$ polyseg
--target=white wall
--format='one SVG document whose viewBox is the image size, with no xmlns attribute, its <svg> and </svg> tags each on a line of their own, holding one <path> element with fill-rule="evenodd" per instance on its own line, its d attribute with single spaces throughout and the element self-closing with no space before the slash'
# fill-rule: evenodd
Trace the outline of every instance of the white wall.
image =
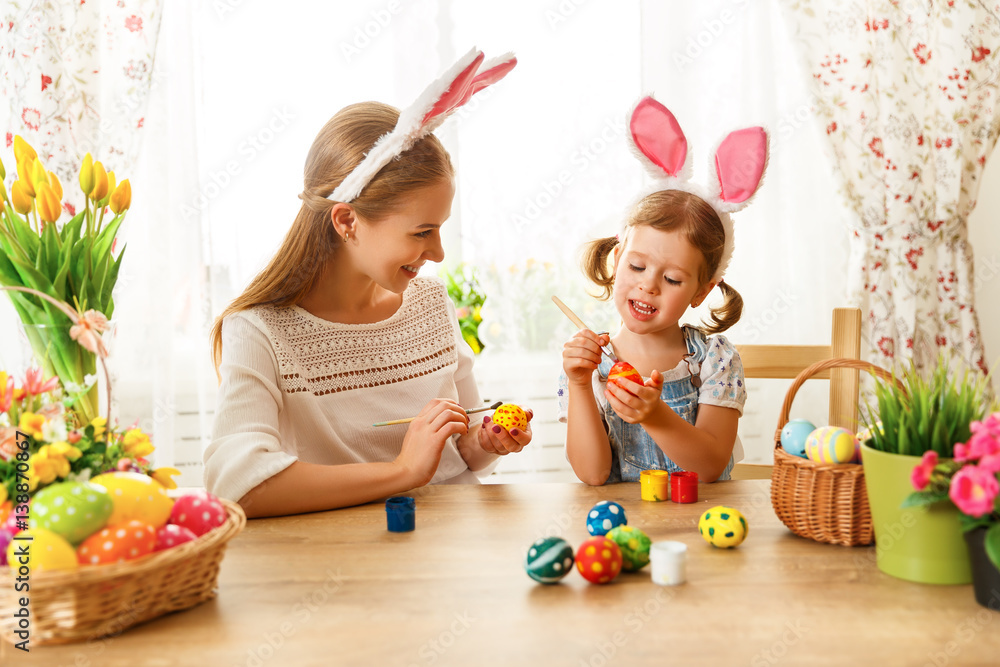
<svg viewBox="0 0 1000 667">
<path fill-rule="evenodd" d="M 995 368 L 1000 360 L 1000 310 L 997 306 L 1000 301 L 1000 223 L 1000 157 L 995 153 L 987 161 L 981 181 L 977 205 L 969 220 L 968 235 L 975 257 L 976 291 L 975 295 L 986 359 L 991 368 Z M 995 375 L 993 379 L 994 389 L 1000 391 L 1000 378 Z"/>
</svg>

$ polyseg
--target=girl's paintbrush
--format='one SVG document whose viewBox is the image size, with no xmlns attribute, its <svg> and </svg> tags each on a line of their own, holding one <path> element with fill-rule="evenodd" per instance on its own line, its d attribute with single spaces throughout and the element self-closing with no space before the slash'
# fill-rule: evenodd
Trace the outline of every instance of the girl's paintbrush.
<svg viewBox="0 0 1000 667">
<path fill-rule="evenodd" d="M 401 424 L 408 423 L 414 420 L 417 417 L 411 417 L 407 418 L 376 423 L 371 426 L 377 427 Z M 503 401 L 498 401 L 491 405 L 472 409 L 465 410 L 466 414 L 476 413 L 488 410 L 494 410 L 502 405 Z"/>
<path fill-rule="evenodd" d="M 582 329 L 590 329 L 573 311 L 560 300 L 557 296 L 553 295 L 552 300 L 559 309 L 577 326 Z M 601 348 L 610 360 L 617 363 L 619 360 L 609 345 L 602 345 Z"/>
</svg>

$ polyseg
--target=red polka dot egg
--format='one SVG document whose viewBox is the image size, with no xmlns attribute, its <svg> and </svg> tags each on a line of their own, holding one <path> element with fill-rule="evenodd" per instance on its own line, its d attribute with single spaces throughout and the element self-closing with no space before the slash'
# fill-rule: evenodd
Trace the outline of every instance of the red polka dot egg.
<svg viewBox="0 0 1000 667">
<path fill-rule="evenodd" d="M 168 524 L 158 529 L 156 537 L 156 543 L 153 551 L 157 552 L 171 548 L 190 541 L 196 540 L 198 536 L 185 527 L 172 524 Z"/>
<path fill-rule="evenodd" d="M 620 548 L 614 541 L 604 536 L 599 536 L 588 539 L 581 544 L 576 555 L 576 562 L 577 568 L 581 575 L 591 583 L 598 584 L 605 584 L 617 577 L 622 568 L 623 558 Z"/>
<path fill-rule="evenodd" d="M 82 565 L 98 565 L 122 562 L 140 557 L 152 553 L 157 540 L 157 533 L 155 527 L 137 520 L 132 520 L 108 526 L 84 540 L 77 549 L 77 558 Z"/>
<path fill-rule="evenodd" d="M 183 496 L 177 499 L 171 513 L 169 523 L 186 528 L 199 537 L 220 526 L 225 523 L 227 516 L 226 509 L 215 495 L 207 493 L 196 493 Z"/>
</svg>

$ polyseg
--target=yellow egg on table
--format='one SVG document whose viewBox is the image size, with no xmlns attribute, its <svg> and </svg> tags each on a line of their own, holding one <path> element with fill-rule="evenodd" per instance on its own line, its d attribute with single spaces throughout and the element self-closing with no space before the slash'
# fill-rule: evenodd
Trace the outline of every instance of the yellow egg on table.
<svg viewBox="0 0 1000 667">
<path fill-rule="evenodd" d="M 856 456 L 857 438 L 848 430 L 840 427 L 824 426 L 814 430 L 806 439 L 806 457 L 814 462 L 823 463 L 833 463 L 838 464 L 851 462 Z"/>
<path fill-rule="evenodd" d="M 492 422 L 500 426 L 509 432 L 512 428 L 517 428 L 523 430 L 527 428 L 527 416 L 524 410 L 515 404 L 507 403 L 498 407 L 493 414 L 492 418 Z"/>
<path fill-rule="evenodd" d="M 78 564 L 75 550 L 66 539 L 51 531 L 40 528 L 30 528 L 18 533 L 18 538 L 32 538 L 12 540 L 7 549 L 8 566 L 16 573 L 23 566 L 27 566 L 30 575 L 38 572 L 47 571 L 76 569 Z M 23 553 L 27 549 L 27 556 Z"/>
<path fill-rule="evenodd" d="M 107 525 L 121 524 L 131 520 L 137 520 L 149 525 L 156 529 L 166 524 L 172 509 L 174 501 L 168 496 L 163 486 L 148 476 L 140 473 L 128 472 L 111 472 L 92 478 L 89 482 L 104 487 L 108 491 L 114 504 L 113 512 L 107 521 Z"/>
</svg>

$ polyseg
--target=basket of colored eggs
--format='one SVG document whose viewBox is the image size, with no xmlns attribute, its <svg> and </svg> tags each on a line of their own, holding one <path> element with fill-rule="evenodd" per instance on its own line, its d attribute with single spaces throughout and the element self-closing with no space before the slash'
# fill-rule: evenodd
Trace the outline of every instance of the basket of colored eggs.
<svg viewBox="0 0 1000 667">
<path fill-rule="evenodd" d="M 863 471 L 860 461 L 860 442 L 866 437 L 835 426 L 816 427 L 805 420 L 789 420 L 792 402 L 798 390 L 806 380 L 825 370 L 836 368 L 858 369 L 887 380 L 894 379 L 888 371 L 867 362 L 855 359 L 833 358 L 815 363 L 799 373 L 787 391 L 775 435 L 774 465 L 772 472 L 771 499 L 776 516 L 795 534 L 821 542 L 846 546 L 868 545 L 875 542 Z"/>
<path fill-rule="evenodd" d="M 240 506 L 202 491 L 172 497 L 158 482 L 144 474 L 129 472 L 110 472 L 92 478 L 89 482 L 70 481 L 53 484 L 38 491 L 30 501 L 27 528 L 22 530 L 12 512 L 0 526 L 0 572 L 0 631 L 8 642 L 17 643 L 18 613 L 26 597 L 29 601 L 31 641 L 36 644 L 55 644 L 89 640 L 113 634 L 171 612 L 189 608 L 216 596 L 218 572 L 227 543 L 243 529 L 247 520 Z M 16 585 L 27 578 L 27 586 Z"/>
</svg>

